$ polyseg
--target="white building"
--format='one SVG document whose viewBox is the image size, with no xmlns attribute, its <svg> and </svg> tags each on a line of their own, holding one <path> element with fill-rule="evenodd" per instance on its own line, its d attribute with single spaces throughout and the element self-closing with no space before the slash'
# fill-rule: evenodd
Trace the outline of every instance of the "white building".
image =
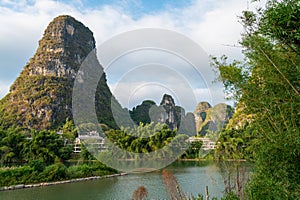
<svg viewBox="0 0 300 200">
<path fill-rule="evenodd" d="M 211 150 L 216 148 L 216 142 L 213 141 L 207 138 L 199 137 L 189 137 L 188 141 L 190 142 L 201 141 L 202 143 L 202 147 L 200 147 L 204 150 Z"/>
<path fill-rule="evenodd" d="M 81 135 L 75 139 L 74 144 L 74 153 L 80 153 L 81 151 L 81 144 L 84 143 L 88 144 L 89 148 L 95 148 L 98 152 L 107 150 L 107 147 L 105 145 L 105 139 L 102 137 L 98 135 L 98 136 L 87 134 L 89 135 Z"/>
</svg>

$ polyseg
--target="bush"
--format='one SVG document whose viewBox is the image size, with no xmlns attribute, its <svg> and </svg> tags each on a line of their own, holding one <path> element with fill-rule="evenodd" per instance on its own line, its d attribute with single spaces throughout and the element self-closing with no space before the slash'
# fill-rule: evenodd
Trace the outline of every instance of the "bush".
<svg viewBox="0 0 300 200">
<path fill-rule="evenodd" d="M 66 166 L 60 163 L 56 163 L 58 164 L 52 164 L 54 165 L 47 166 L 43 172 L 39 174 L 39 180 L 42 181 L 48 182 L 52 181 L 56 181 L 65 179 L 67 176 L 67 170 Z"/>
<path fill-rule="evenodd" d="M 224 197 L 220 199 L 222 200 L 240 200 L 240 199 L 237 195 L 237 194 L 233 192 L 231 192 L 229 193 Z"/>
<path fill-rule="evenodd" d="M 42 172 L 45 168 L 46 167 L 44 162 L 40 160 L 33 160 L 29 162 L 29 166 L 33 168 L 35 170 L 33 171 Z"/>
<path fill-rule="evenodd" d="M 72 179 L 75 178 L 85 177 L 94 176 L 100 176 L 107 175 L 113 173 L 118 173 L 117 170 L 112 169 L 107 167 L 101 163 L 99 162 L 93 162 L 95 163 L 88 164 L 84 164 L 77 166 L 72 166 L 68 168 L 67 173 L 68 178 Z"/>
<path fill-rule="evenodd" d="M 118 172 L 110 168 L 99 162 L 93 162 L 89 164 L 84 164 L 76 166 L 71 166 L 68 168 L 63 164 L 59 163 L 53 164 L 46 167 L 42 161 L 38 160 L 33 160 L 27 166 L 11 168 L 0 168 L 0 187 L 21 184 L 27 184 L 44 182 L 48 182 L 59 181 L 69 179 L 79 178 L 91 176 L 101 176 L 110 174 Z"/>
<path fill-rule="evenodd" d="M 8 168 L 4 168 L 0 169 L 0 186 L 5 186 L 14 185 L 22 183 L 26 183 L 25 182 L 31 175 L 34 171 L 34 170 L 32 167 L 28 166 L 22 166 L 24 167 Z"/>
</svg>

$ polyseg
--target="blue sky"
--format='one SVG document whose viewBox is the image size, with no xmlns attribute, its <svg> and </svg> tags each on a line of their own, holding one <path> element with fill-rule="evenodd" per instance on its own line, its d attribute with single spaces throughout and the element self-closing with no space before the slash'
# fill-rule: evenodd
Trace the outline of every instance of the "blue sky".
<svg viewBox="0 0 300 200">
<path fill-rule="evenodd" d="M 213 55 L 220 56 L 224 54 L 228 55 L 231 59 L 242 59 L 241 49 L 229 46 L 238 44 L 243 30 L 236 17 L 244 10 L 248 8 L 248 0 L 172 0 L 123 0 L 119 1 L 115 0 L 110 1 L 100 0 L 75 0 L 71 1 L 41 0 L 22 0 L 18 1 L 0 0 L 0 98 L 4 97 L 8 92 L 10 86 L 20 73 L 25 65 L 34 54 L 38 46 L 38 42 L 41 38 L 44 30 L 52 19 L 57 16 L 63 14 L 67 14 L 71 15 L 86 25 L 93 31 L 97 44 L 100 45 L 112 37 L 125 32 L 143 28 L 157 28 L 166 29 L 180 33 L 190 38 L 203 48 L 207 55 Z M 143 94 L 145 93 L 135 94 L 134 100 L 126 99 L 122 93 L 116 93 L 115 95 L 122 105 L 130 107 L 140 103 L 143 99 L 152 97 L 158 104 L 162 95 L 161 91 L 153 90 L 153 93 Z M 107 70 L 108 83 L 112 90 L 121 84 L 123 88 L 129 88 L 133 86 L 135 82 L 134 80 L 128 85 L 119 78 L 114 74 L 116 70 Z M 196 83 L 192 85 L 197 101 L 211 101 L 207 95 L 205 89 Z M 224 94 L 220 85 L 215 85 L 213 91 L 216 94 L 215 103 L 224 102 Z M 251 10 L 263 3 L 254 3 L 249 5 Z M 130 62 L 128 60 L 127 66 L 129 71 Z M 194 106 L 193 104 L 188 110 L 192 110 Z M 171 78 L 166 74 L 166 79 Z M 136 81 L 136 85 L 140 82 Z"/>
<path fill-rule="evenodd" d="M 104 5 L 110 5 L 116 7 L 118 7 L 122 9 L 133 16 L 135 18 L 137 18 L 150 13 L 153 14 L 157 12 L 172 8 L 174 9 L 177 8 L 181 8 L 186 7 L 192 4 L 192 0 L 138 0 L 113 0 L 109 1 L 105 0 L 85 0 L 77 1 L 71 0 L 63 1 L 65 0 L 60 0 L 60 2 L 63 2 L 69 4 L 73 4 L 81 7 L 88 8 L 86 7 L 93 8 L 99 8 L 103 6 Z"/>
</svg>

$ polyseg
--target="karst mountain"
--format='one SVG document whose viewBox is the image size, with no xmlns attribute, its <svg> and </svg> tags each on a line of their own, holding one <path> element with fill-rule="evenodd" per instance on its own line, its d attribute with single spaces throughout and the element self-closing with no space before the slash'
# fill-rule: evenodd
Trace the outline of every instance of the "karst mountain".
<svg viewBox="0 0 300 200">
<path fill-rule="evenodd" d="M 92 31 L 83 24 L 70 16 L 64 15 L 55 18 L 48 26 L 44 32 L 43 36 L 34 55 L 25 66 L 23 70 L 10 88 L 9 94 L 4 97 L 0 103 L 0 126 L 6 127 L 15 126 L 38 130 L 45 129 L 54 129 L 64 124 L 66 118 L 72 119 L 72 92 L 75 78 L 81 65 L 85 59 L 95 48 L 95 40 Z M 95 106 L 99 123 L 103 123 L 110 127 L 116 127 L 110 107 L 112 100 L 116 106 L 121 108 L 113 96 L 106 82 L 106 77 L 104 73 L 98 83 L 95 99 Z"/>
</svg>

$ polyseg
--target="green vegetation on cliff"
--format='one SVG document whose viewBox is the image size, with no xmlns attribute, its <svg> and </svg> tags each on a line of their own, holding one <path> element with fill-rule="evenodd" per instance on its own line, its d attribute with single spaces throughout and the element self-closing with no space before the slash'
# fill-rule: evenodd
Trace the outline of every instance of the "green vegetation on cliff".
<svg viewBox="0 0 300 200">
<path fill-rule="evenodd" d="M 10 88 L 10 93 L 0 101 L 0 126 L 7 128 L 14 126 L 30 129 L 40 130 L 49 129 L 53 130 L 63 125 L 66 118 L 72 119 L 72 95 L 74 82 L 78 71 L 84 60 L 95 47 L 95 41 L 92 32 L 80 22 L 70 16 L 64 15 L 55 18 L 48 26 L 45 31 L 43 37 L 39 42 L 38 50 L 26 65 L 20 75 Z M 104 73 L 98 84 L 95 94 L 95 104 L 98 121 L 112 128 L 116 128 L 116 124 L 111 109 L 112 101 L 115 107 L 122 112 L 122 108 L 112 95 L 107 85 Z M 102 68 L 96 57 L 94 64 Z"/>
<path fill-rule="evenodd" d="M 229 121 L 232 117 L 234 110 L 231 106 L 227 105 L 224 103 L 220 103 L 212 107 L 208 102 L 199 102 L 194 112 L 195 119 L 196 123 L 197 134 L 203 137 L 203 136 L 215 134 L 218 135 L 218 134 L 222 129 Z"/>
<path fill-rule="evenodd" d="M 151 120 L 149 114 L 150 108 L 155 105 L 156 107 L 156 103 L 154 101 L 148 100 L 146 100 L 142 102 L 142 104 L 135 107 L 134 107 L 132 111 L 130 111 L 130 116 L 135 123 L 137 124 L 141 123 L 148 124 L 146 123 L 151 123 Z"/>
</svg>

